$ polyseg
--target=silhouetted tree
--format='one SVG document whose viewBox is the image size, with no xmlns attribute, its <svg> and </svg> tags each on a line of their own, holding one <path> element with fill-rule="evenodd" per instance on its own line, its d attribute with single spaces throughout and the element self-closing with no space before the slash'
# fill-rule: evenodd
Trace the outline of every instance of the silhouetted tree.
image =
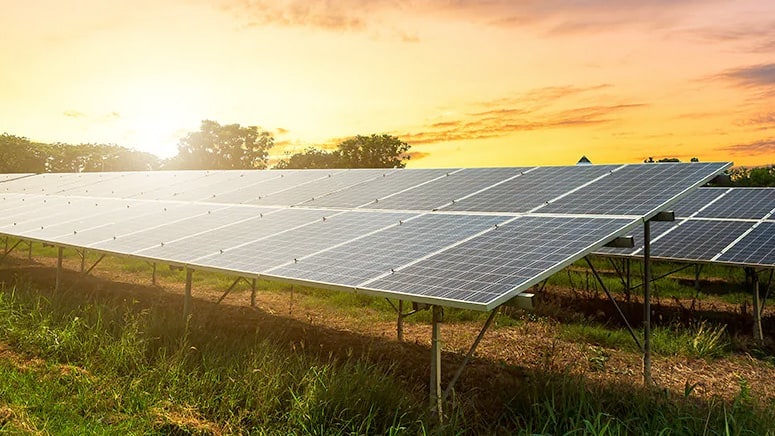
<svg viewBox="0 0 775 436">
<path fill-rule="evenodd" d="M 303 152 L 290 155 L 278 162 L 274 167 L 278 169 L 324 169 L 339 168 L 343 167 L 341 160 L 341 154 L 337 151 L 328 151 L 322 150 L 312 147 L 307 147 Z"/>
<path fill-rule="evenodd" d="M 274 144 L 274 139 L 270 133 L 255 126 L 247 126 L 243 127 L 238 124 L 221 125 L 217 122 L 209 120 L 202 120 L 199 131 L 190 133 L 179 141 L 178 150 L 178 155 L 168 162 L 168 167 L 178 169 L 260 169 L 265 168 L 269 150 Z"/>
<path fill-rule="evenodd" d="M 45 164 L 46 158 L 43 144 L 35 143 L 26 138 L 3 133 L 0 137 L 0 173 L 40 173 L 46 170 Z"/>
<path fill-rule="evenodd" d="M 750 168 L 744 167 L 736 167 L 729 170 L 729 174 L 732 186 L 753 187 L 771 187 L 775 186 L 775 165 L 768 165 L 770 166 L 754 167 Z"/>
<path fill-rule="evenodd" d="M 381 135 L 373 134 L 369 136 L 359 135 L 341 142 L 334 151 L 324 151 L 310 146 L 302 152 L 294 154 L 276 164 L 276 168 L 403 168 L 411 157 L 408 153 L 411 146 L 396 137 L 385 134 Z"/>
</svg>

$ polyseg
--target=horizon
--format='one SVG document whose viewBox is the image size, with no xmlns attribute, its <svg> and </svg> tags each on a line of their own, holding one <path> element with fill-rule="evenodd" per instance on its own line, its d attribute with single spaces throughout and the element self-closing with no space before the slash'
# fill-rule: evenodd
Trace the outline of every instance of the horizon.
<svg viewBox="0 0 775 436">
<path fill-rule="evenodd" d="M 600 0 L 574 4 L 534 0 L 515 5 L 507 0 L 409 3 L 404 1 L 342 2 L 195 0 L 119 3 L 84 0 L 80 7 L 43 0 L 8 5 L 0 19 L 0 54 L 14 63 L 0 72 L 0 130 L 38 142 L 115 144 L 169 158 L 177 153 L 177 141 L 207 118 L 223 124 L 256 125 L 272 133 L 276 142 L 271 154 L 275 159 L 311 146 L 326 148 L 357 134 L 391 134 L 413 146 L 409 168 L 538 165 L 572 165 L 584 154 L 595 164 L 640 162 L 649 157 L 735 162 L 736 166 L 765 166 L 775 163 L 775 62 L 770 55 L 775 47 L 775 4 L 761 0 L 699 2 L 695 0 L 609 3 Z"/>
</svg>

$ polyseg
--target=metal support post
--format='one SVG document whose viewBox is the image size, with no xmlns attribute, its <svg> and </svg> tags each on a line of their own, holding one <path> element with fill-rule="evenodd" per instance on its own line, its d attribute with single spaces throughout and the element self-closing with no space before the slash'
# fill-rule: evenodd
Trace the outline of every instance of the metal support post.
<svg viewBox="0 0 775 436">
<path fill-rule="evenodd" d="M 455 373 L 444 392 L 442 399 L 445 401 L 453 390 L 456 383 L 465 367 L 474 353 L 484 335 L 492 323 L 499 309 L 497 308 L 490 312 L 490 314 L 483 327 L 469 350 L 460 366 Z"/>
<path fill-rule="evenodd" d="M 753 333 L 754 340 L 761 343 L 763 341 L 762 320 L 760 289 L 757 271 L 752 268 L 751 271 L 752 286 L 753 300 L 753 314 L 754 316 Z"/>
<path fill-rule="evenodd" d="M 58 250 L 57 267 L 56 273 L 55 288 L 55 293 L 58 293 L 60 291 L 62 284 L 62 272 L 63 252 L 63 248 L 59 246 Z"/>
<path fill-rule="evenodd" d="M 625 290 L 626 294 L 627 302 L 630 302 L 631 296 L 632 287 L 631 278 L 631 262 L 630 258 L 626 258 L 624 262 L 625 262 Z"/>
<path fill-rule="evenodd" d="M 700 276 L 703 266 L 702 264 L 697 264 L 695 265 L 694 286 L 695 290 L 698 291 L 700 290 Z"/>
<path fill-rule="evenodd" d="M 82 273 L 84 273 L 85 269 L 86 259 L 87 251 L 85 248 L 80 251 L 81 258 L 80 271 Z"/>
<path fill-rule="evenodd" d="M 186 267 L 186 278 L 184 300 L 184 310 L 183 308 L 184 316 L 184 320 L 188 320 L 191 315 L 192 293 L 192 281 L 193 269 Z"/>
<path fill-rule="evenodd" d="M 22 240 L 18 240 L 14 245 L 9 248 L 7 245 L 7 237 L 6 240 L 6 248 L 4 253 L 2 257 L 0 257 L 0 262 L 4 261 L 9 254 L 21 244 Z"/>
<path fill-rule="evenodd" d="M 443 411 L 442 406 L 443 394 L 441 388 L 441 351 L 440 326 L 442 319 L 442 307 L 435 304 L 432 308 L 432 325 L 430 383 L 430 403 L 431 411 L 437 414 L 440 422 L 443 420 Z"/>
<path fill-rule="evenodd" d="M 32 260 L 33 241 L 31 240 L 29 241 L 28 242 L 28 260 Z"/>
<path fill-rule="evenodd" d="M 255 307 L 256 305 L 256 294 L 257 286 L 256 288 L 257 283 L 257 279 L 253 277 L 251 284 L 251 307 Z"/>
<path fill-rule="evenodd" d="M 613 304 L 618 313 L 625 324 L 628 331 L 635 342 L 641 351 L 643 351 L 643 347 L 637 337 L 634 330 L 631 326 L 628 320 L 618 304 L 614 298 L 605 285 L 602 279 L 597 271 L 587 256 L 585 256 L 585 260 L 599 284 L 609 299 Z"/>
<path fill-rule="evenodd" d="M 224 300 L 226 296 L 230 293 L 243 278 L 242 277 L 238 277 L 231 285 L 219 298 L 216 303 L 217 304 L 218 304 Z"/>
<path fill-rule="evenodd" d="M 397 317 L 397 323 L 396 327 L 397 335 L 397 340 L 401 343 L 404 339 L 404 318 L 409 315 L 403 312 L 404 303 L 403 300 L 398 300 Z M 409 314 L 414 313 L 413 311 Z"/>
<path fill-rule="evenodd" d="M 152 285 L 155 286 L 157 285 L 157 264 L 158 263 L 154 262 L 152 264 Z"/>
<path fill-rule="evenodd" d="M 651 302 L 650 298 L 651 284 L 651 270 L 650 247 L 651 243 L 650 236 L 650 223 L 647 219 L 644 223 L 644 246 L 643 251 L 644 271 L 643 285 L 644 303 L 644 317 L 643 324 L 644 330 L 643 353 L 643 379 L 646 386 L 652 385 L 651 366 Z"/>
</svg>

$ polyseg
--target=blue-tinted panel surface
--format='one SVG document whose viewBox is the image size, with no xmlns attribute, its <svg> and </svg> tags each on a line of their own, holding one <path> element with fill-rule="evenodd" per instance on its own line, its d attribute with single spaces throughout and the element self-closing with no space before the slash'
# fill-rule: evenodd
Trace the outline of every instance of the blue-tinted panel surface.
<svg viewBox="0 0 775 436">
<path fill-rule="evenodd" d="M 728 165 L 720 163 L 699 163 L 683 164 L 662 163 L 658 164 L 647 164 L 629 165 L 543 208 L 539 212 L 552 213 L 575 214 L 646 215 L 661 210 L 664 204 L 693 187 L 704 183 Z"/>
<path fill-rule="evenodd" d="M 214 205 L 214 209 L 153 227 L 149 227 L 126 234 L 119 233 L 116 238 L 95 245 L 99 248 L 115 252 L 132 253 L 143 249 L 155 247 L 180 239 L 194 237 L 221 227 L 258 217 L 267 210 L 254 207 L 247 207 L 233 206 L 227 207 Z"/>
<path fill-rule="evenodd" d="M 341 191 L 335 192 L 329 194 L 301 204 L 307 206 L 354 208 L 370 204 L 379 199 L 419 185 L 436 178 L 441 177 L 453 170 L 443 169 L 417 169 L 407 170 L 403 169 L 387 173 L 383 176 L 348 188 Z"/>
<path fill-rule="evenodd" d="M 425 215 L 312 256 L 300 259 L 295 263 L 270 271 L 270 275 L 327 283 L 354 286 L 404 265 L 489 228 L 510 218 L 498 216 L 435 215 Z"/>
<path fill-rule="evenodd" d="M 738 242 L 718 259 L 720 261 L 738 263 L 750 265 L 775 266 L 775 222 L 768 221 L 764 221 Z"/>
<path fill-rule="evenodd" d="M 728 188 L 698 188 L 687 195 L 671 207 L 676 217 L 689 217 L 693 215 L 727 192 Z"/>
<path fill-rule="evenodd" d="M 432 210 L 439 207 L 519 174 L 528 168 L 474 168 L 451 173 L 447 176 L 380 200 L 364 207 L 378 209 Z"/>
<path fill-rule="evenodd" d="M 244 186 L 236 186 L 231 190 L 217 194 L 206 200 L 212 202 L 237 204 L 250 202 L 278 192 L 304 184 L 322 180 L 342 170 L 291 170 L 287 171 L 276 171 L 277 177 L 264 180 Z"/>
<path fill-rule="evenodd" d="M 248 201 L 249 204 L 290 206 L 305 202 L 346 188 L 361 183 L 377 178 L 381 178 L 392 171 L 384 169 L 354 169 L 352 170 L 342 171 L 330 174 L 329 176 L 315 181 L 311 183 L 307 183 L 274 193 L 261 198 Z"/>
<path fill-rule="evenodd" d="M 617 235 L 635 222 L 627 219 L 539 217 L 526 216 L 506 224 L 468 241 L 364 286 L 368 289 L 431 297 L 460 302 L 484 305 L 504 302 L 515 288 L 527 285 L 583 256 L 587 251 Z"/>
<path fill-rule="evenodd" d="M 684 222 L 652 244 L 652 256 L 658 257 L 687 260 L 710 260 L 717 255 L 727 246 L 751 227 L 753 222 L 729 221 L 689 220 Z"/>
<path fill-rule="evenodd" d="M 221 253 L 202 258 L 192 262 L 194 264 L 256 274 L 281 265 L 348 241 L 358 236 L 387 227 L 411 216 L 410 214 L 388 213 L 370 213 L 348 212 L 315 223 L 235 248 L 228 248 Z"/>
<path fill-rule="evenodd" d="M 160 259 L 187 262 L 225 250 L 229 249 L 283 232 L 291 230 L 297 227 L 317 222 L 329 213 L 319 210 L 309 209 L 295 210 L 285 209 L 264 214 L 259 217 L 212 229 L 204 233 L 193 235 L 162 245 L 158 244 L 152 248 L 137 251 L 136 254 Z"/>
<path fill-rule="evenodd" d="M 540 167 L 486 190 L 442 208 L 446 210 L 469 211 L 512 212 L 527 212 L 557 197 L 583 185 L 598 177 L 611 171 L 617 167 L 608 165 L 594 166 L 549 167 Z"/>
<path fill-rule="evenodd" d="M 597 254 L 627 255 L 641 255 L 644 244 L 644 227 L 641 225 L 632 229 L 623 236 L 633 236 L 633 248 L 616 248 L 602 247 L 594 252 Z M 677 220 L 672 222 L 664 222 L 658 221 L 650 223 L 650 233 L 652 242 L 670 229 L 676 226 L 679 221 Z"/>
<path fill-rule="evenodd" d="M 775 208 L 775 189 L 771 188 L 733 188 L 725 195 L 696 215 L 697 217 L 724 218 L 761 219 Z"/>
</svg>

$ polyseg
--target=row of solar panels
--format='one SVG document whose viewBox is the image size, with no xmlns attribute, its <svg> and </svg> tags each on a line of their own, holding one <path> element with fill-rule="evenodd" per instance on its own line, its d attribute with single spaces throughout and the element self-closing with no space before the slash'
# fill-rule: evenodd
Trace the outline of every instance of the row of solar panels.
<svg viewBox="0 0 775 436">
<path fill-rule="evenodd" d="M 197 171 L 43 174 L 10 181 L 0 185 L 0 192 L 55 195 L 210 202 L 228 204 L 392 210 L 433 210 L 520 213 L 532 212 L 572 214 L 647 215 L 674 195 L 678 186 L 688 186 L 689 182 L 713 172 L 720 164 L 696 163 L 691 165 L 671 164 L 649 165 L 622 165 L 398 170 L 394 169 L 252 171 Z"/>
<path fill-rule="evenodd" d="M 0 234 L 199 268 L 326 286 L 415 301 L 484 310 L 492 309 L 614 238 L 630 231 L 644 219 L 724 170 L 729 164 L 634 165 L 591 167 L 503 168 L 448 170 L 396 170 L 208 172 L 61 174 L 37 175 L 0 183 L 3 194 L 0 203 Z M 291 204 L 303 195 L 319 193 L 337 208 L 322 208 L 306 201 L 303 208 L 260 204 L 264 197 Z M 245 205 L 203 201 L 201 194 L 223 196 L 238 192 Z M 365 207 L 345 207 L 368 197 L 380 200 Z M 533 207 L 530 199 L 541 197 L 542 207 Z M 513 214 L 525 208 L 542 213 Z M 457 210 L 470 199 L 469 207 L 475 211 Z M 270 192 L 257 198 L 255 192 Z"/>
<path fill-rule="evenodd" d="M 694 262 L 708 262 L 750 266 L 775 267 L 775 188 L 700 188 L 678 202 L 674 207 L 677 221 L 652 223 L 652 235 L 651 255 L 656 258 Z M 636 247 L 632 249 L 605 248 L 600 250 L 599 254 L 626 256 L 641 256 L 643 248 L 642 234 L 636 237 Z"/>
</svg>

